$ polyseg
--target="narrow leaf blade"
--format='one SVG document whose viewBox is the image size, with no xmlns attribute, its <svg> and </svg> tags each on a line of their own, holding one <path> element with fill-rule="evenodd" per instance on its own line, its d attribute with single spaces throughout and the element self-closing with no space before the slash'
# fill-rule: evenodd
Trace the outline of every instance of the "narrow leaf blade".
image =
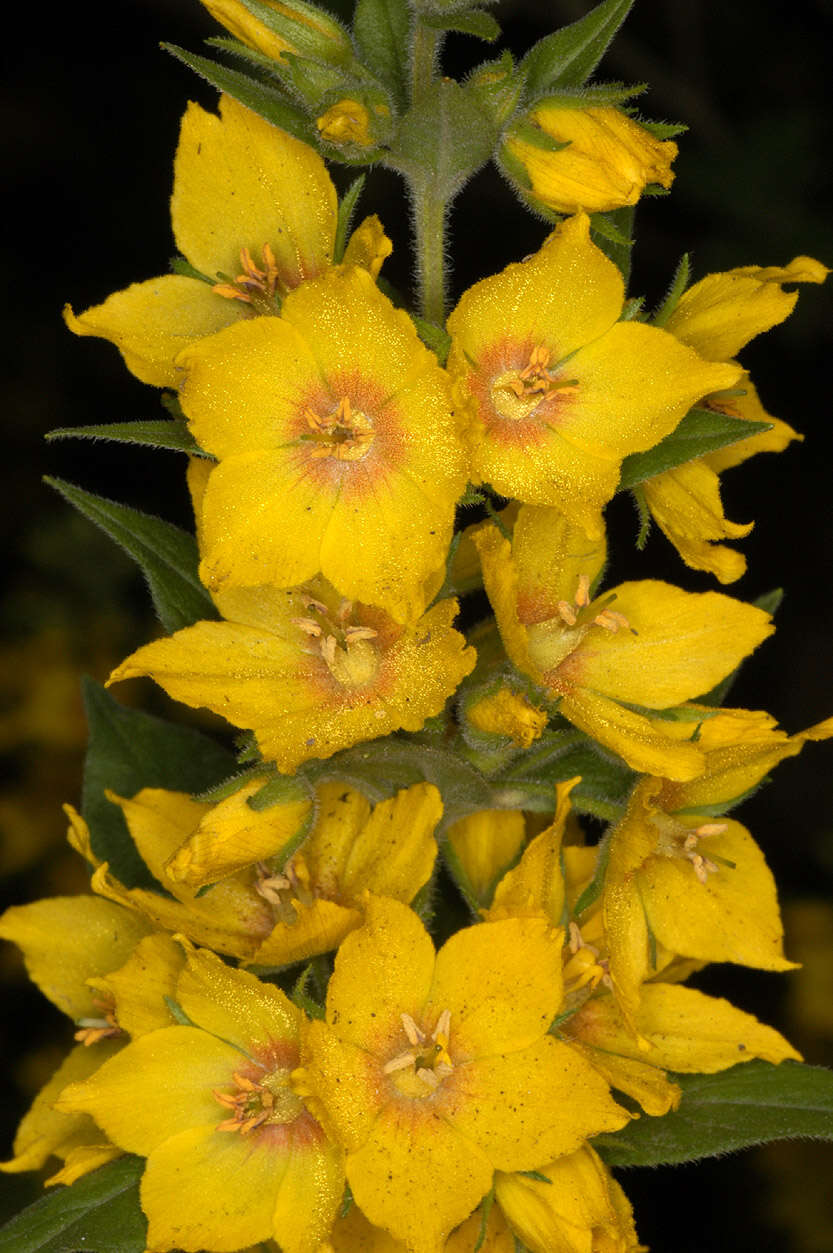
<svg viewBox="0 0 833 1253">
<path fill-rule="evenodd" d="M 521 71 L 526 74 L 527 83 L 526 92 L 528 99 L 556 85 L 560 87 L 581 86 L 596 68 L 610 43 L 627 16 L 634 0 L 604 0 L 583 18 L 557 31 L 541 40 L 529 51 L 521 64 Z"/>
<path fill-rule="evenodd" d="M 407 95 L 404 74 L 403 49 L 407 48 L 410 39 L 411 19 L 407 0 L 357 0 L 353 24 L 353 32 L 361 57 L 370 70 L 392 90 L 400 105 L 405 106 Z"/>
<path fill-rule="evenodd" d="M 139 1183 L 145 1163 L 143 1159 L 133 1156 L 125 1156 L 95 1170 L 68 1187 L 58 1187 L 18 1214 L 0 1230 L 0 1253 L 75 1253 L 83 1248 L 100 1253 L 143 1253 L 146 1248 L 147 1224 L 139 1203 Z"/>
<path fill-rule="evenodd" d="M 185 424 L 167 419 L 135 421 L 84 426 L 73 428 L 60 428 L 50 432 L 45 437 L 48 441 L 71 438 L 107 440 L 186 452 L 192 455 L 205 455 L 196 442 Z"/>
<path fill-rule="evenodd" d="M 630 455 L 623 460 L 618 490 L 630 489 L 638 484 L 685 463 L 752 436 L 759 431 L 769 429 L 768 424 L 735 418 L 712 410 L 693 408 L 681 421 L 673 432 L 652 449 Z"/>
</svg>

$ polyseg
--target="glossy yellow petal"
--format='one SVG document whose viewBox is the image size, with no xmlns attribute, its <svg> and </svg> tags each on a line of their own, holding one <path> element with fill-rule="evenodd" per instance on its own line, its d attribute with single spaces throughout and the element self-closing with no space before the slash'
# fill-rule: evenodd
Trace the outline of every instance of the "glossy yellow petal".
<svg viewBox="0 0 833 1253">
<path fill-rule="evenodd" d="M 627 618 L 631 630 L 612 632 L 593 627 L 571 659 L 573 681 L 617 700 L 658 709 L 687 701 L 711 689 L 773 632 L 770 614 L 756 607 L 713 592 L 694 594 L 653 579 L 619 584 L 612 607 Z"/>
<path fill-rule="evenodd" d="M 20 1123 L 14 1140 L 12 1160 L 0 1163 L 0 1171 L 11 1173 L 40 1169 L 53 1154 L 65 1158 L 77 1146 L 101 1143 L 101 1133 L 87 1113 L 66 1111 L 54 1109 L 54 1102 L 69 1084 L 81 1082 L 89 1077 L 122 1047 L 121 1041 L 106 1039 L 90 1046 L 76 1045 L 40 1091 Z"/>
<path fill-rule="evenodd" d="M 784 267 L 740 267 L 726 272 L 709 275 L 685 292 L 667 323 L 667 329 L 710 361 L 726 361 L 735 356 L 750 339 L 783 321 L 789 316 L 798 298 L 797 292 L 785 292 L 782 284 L 803 282 L 822 283 L 829 271 L 813 258 L 800 256 Z"/>
<path fill-rule="evenodd" d="M 165 867 L 171 878 L 197 887 L 216 880 L 279 852 L 307 821 L 313 807 L 309 799 L 291 799 L 259 811 L 252 808 L 247 801 L 264 785 L 262 777 L 248 784 L 204 813 L 193 833 L 177 850 Z"/>
<path fill-rule="evenodd" d="M 59 1110 L 89 1113 L 115 1145 L 144 1156 L 173 1135 L 200 1125 L 213 1130 L 224 1116 L 224 1110 L 212 1093 L 214 1088 L 228 1088 L 235 1070 L 240 1070 L 242 1057 L 238 1048 L 193 1027 L 175 1026 L 151 1032 L 130 1043 L 102 1066 L 87 1080 L 66 1086 L 55 1106 Z"/>
<path fill-rule="evenodd" d="M 377 278 L 382 265 L 392 251 L 392 243 L 386 234 L 379 218 L 374 214 L 365 218 L 351 234 L 344 253 L 343 264 L 360 266 L 368 271 L 373 279 Z"/>
<path fill-rule="evenodd" d="M 177 388 L 182 380 L 182 372 L 174 366 L 174 358 L 191 342 L 212 335 L 248 314 L 246 307 L 238 302 L 219 298 L 205 282 L 185 276 L 169 274 L 132 285 L 111 295 L 102 303 L 76 315 L 68 304 L 65 308 L 64 317 L 68 327 L 77 335 L 104 338 L 115 344 L 131 372 L 142 381 L 158 387 Z"/>
<path fill-rule="evenodd" d="M 468 1216 L 492 1184 L 493 1167 L 477 1145 L 459 1134 L 454 1127 L 436 1115 L 429 1102 L 413 1102 L 402 1105 L 392 1101 L 378 1116 L 371 1135 L 362 1148 L 347 1157 L 347 1176 L 355 1201 L 370 1220 L 407 1244 L 410 1253 L 440 1253 L 449 1231 Z"/>
<path fill-rule="evenodd" d="M 494 918 L 510 915 L 542 914 L 555 926 L 563 925 L 565 904 L 565 885 L 561 862 L 562 846 L 566 821 L 571 812 L 569 799 L 570 791 L 580 780 L 576 778 L 556 786 L 556 808 L 552 824 L 532 840 L 524 852 L 519 864 L 507 872 L 496 888 L 492 907 L 485 917 Z"/>
<path fill-rule="evenodd" d="M 94 994 L 87 985 L 87 979 L 106 974 L 124 962 L 142 938 L 152 930 L 151 926 L 133 912 L 95 896 L 55 897 L 8 909 L 0 919 L 0 938 L 10 940 L 21 948 L 28 975 L 49 1000 L 74 1020 L 94 1013 Z"/>
<path fill-rule="evenodd" d="M 483 574 L 484 586 L 495 614 L 502 642 L 509 659 L 524 673 L 543 685 L 543 674 L 530 655 L 528 632 L 519 615 L 519 590 L 518 573 L 513 561 L 510 541 L 502 536 L 496 526 L 486 523 L 472 531 L 472 539 L 480 558 Z"/>
<path fill-rule="evenodd" d="M 333 1146 L 322 1143 L 307 1146 L 299 1135 L 297 1145 L 291 1153 L 280 1186 L 272 1220 L 275 1239 L 284 1253 L 319 1253 L 322 1240 L 326 1238 L 343 1200 L 345 1178 L 343 1154 Z"/>
<path fill-rule="evenodd" d="M 749 533 L 754 525 L 733 523 L 724 516 L 717 474 L 703 461 L 698 459 L 684 464 L 646 481 L 642 486 L 648 507 L 654 520 L 689 567 L 711 572 L 724 584 L 736 581 L 746 570 L 746 560 L 742 555 L 717 542 L 723 539 L 739 538 Z"/>
<path fill-rule="evenodd" d="M 635 770 L 679 780 L 691 779 L 702 772 L 704 761 L 703 754 L 695 743 L 680 743 L 663 734 L 662 723 L 655 723 L 598 693 L 577 687 L 574 691 L 562 696 L 558 711 L 580 729 L 622 758 Z"/>
<path fill-rule="evenodd" d="M 266 244 L 272 249 L 281 285 L 288 289 L 319 274 L 331 262 L 336 222 L 336 193 L 322 160 L 314 150 L 275 127 L 228 96 L 220 96 L 220 117 L 191 102 L 184 116 L 175 163 L 175 185 L 171 205 L 172 221 L 177 245 L 195 267 L 212 279 L 220 272 L 233 278 L 240 272 L 240 250 L 246 248 L 257 261 Z"/>
<path fill-rule="evenodd" d="M 525 838 L 525 824 L 523 812 L 514 810 L 485 810 L 458 820 L 448 828 L 447 838 L 476 899 L 485 905 L 489 903 L 495 882 L 520 852 Z"/>
<path fill-rule="evenodd" d="M 362 1213 L 357 1205 L 352 1204 L 346 1214 L 337 1218 L 328 1237 L 328 1243 L 322 1247 L 321 1253 L 407 1253 L 406 1246 L 382 1229 L 372 1225 Z M 458 1253 L 470 1253 L 471 1245 L 460 1249 Z M 515 1253 L 514 1244 L 509 1247 L 508 1253 Z"/>
<path fill-rule="evenodd" d="M 455 1100 L 448 1114 L 453 1126 L 467 1141 L 476 1144 L 497 1170 L 532 1170 L 541 1162 L 574 1151 L 590 1135 L 619 1129 L 629 1121 L 629 1115 L 612 1100 L 607 1082 L 570 1046 L 547 1035 L 528 1048 L 502 1056 L 493 1056 L 459 1066 L 452 1077 Z"/>
<path fill-rule="evenodd" d="M 661 1116 L 678 1107 L 682 1094 L 679 1086 L 669 1081 L 658 1065 L 630 1057 L 622 1057 L 606 1048 L 597 1036 L 595 1045 L 585 1045 L 582 1041 L 582 1020 L 580 1016 L 569 1019 L 562 1029 L 585 1059 L 606 1081 L 610 1086 L 638 1101 L 644 1111 L 651 1116 Z"/>
<path fill-rule="evenodd" d="M 186 967 L 179 979 L 176 993 L 177 1001 L 191 1020 L 201 1028 L 251 1054 L 282 1043 L 291 1053 L 294 1049 L 293 1065 L 297 1060 L 297 1040 L 303 1014 L 277 986 L 262 982 L 250 973 L 230 967 L 214 954 L 204 950 L 197 950 L 188 955 Z"/>
<path fill-rule="evenodd" d="M 101 980 L 91 981 L 96 988 L 109 992 L 115 1004 L 115 1016 L 120 1028 L 134 1038 L 153 1030 L 176 1024 L 165 998 L 175 996 L 176 983 L 185 961 L 182 947 L 166 934 L 153 934 L 141 940 L 125 964 Z"/>
<path fill-rule="evenodd" d="M 433 833 L 443 814 L 442 797 L 432 784 L 422 783 L 400 791 L 392 799 L 378 803 L 349 851 L 341 876 L 342 893 L 347 901 L 358 902 L 364 890 L 409 903 L 431 876 L 438 848 Z"/>
<path fill-rule="evenodd" d="M 153 876 L 170 891 L 172 886 L 167 869 L 168 860 L 185 838 L 189 836 L 210 807 L 205 803 L 194 801 L 188 793 L 155 788 L 144 788 L 131 799 L 122 798 L 111 792 L 105 793 L 110 801 L 121 808 L 133 840 L 143 860 Z M 173 887 L 174 896 L 181 900 L 191 898 L 192 892 L 182 893 Z"/>
<path fill-rule="evenodd" d="M 517 571 L 518 585 L 518 612 L 522 621 L 529 624 L 555 617 L 561 602 L 574 603 L 580 580 L 585 580 L 588 589 L 594 587 L 606 563 L 607 546 L 603 528 L 597 538 L 592 538 L 580 527 L 572 524 L 564 514 L 555 509 L 521 506 L 512 532 L 512 558 Z"/>
<path fill-rule="evenodd" d="M 379 1060 L 364 1047 L 341 1037 L 335 1030 L 341 1031 L 344 1020 L 339 1016 L 332 1028 L 320 1020 L 311 1021 L 305 1031 L 302 1060 L 308 1090 L 304 1094 L 305 1102 L 332 1140 L 343 1147 L 348 1153 L 356 1151 L 367 1141 L 379 1113 L 391 1099 L 390 1086 L 382 1072 Z M 400 1025 L 398 1020 L 389 1034 L 395 1035 Z M 347 1031 L 352 1030 L 352 1024 L 347 1022 Z M 332 1016 L 340 1013 L 337 1006 Z"/>
<path fill-rule="evenodd" d="M 43 1181 L 46 1187 L 60 1184 L 69 1186 L 83 1176 L 117 1158 L 122 1156 L 122 1150 L 114 1146 L 105 1144 L 77 1146 L 68 1152 L 63 1168 Z"/>
<path fill-rule="evenodd" d="M 563 933 L 543 918 L 509 918 L 462 929 L 454 934 L 439 951 L 428 1003 L 424 1010 L 426 1020 L 438 1018 L 445 1009 L 451 1012 L 450 1034 L 455 1057 L 470 1059 L 487 1058 L 526 1048 L 545 1033 L 558 1012 L 562 997 L 561 964 Z"/>
<path fill-rule="evenodd" d="M 678 1073 L 714 1073 L 756 1057 L 775 1063 L 789 1058 L 800 1060 L 800 1056 L 778 1032 L 721 998 L 710 997 L 694 989 L 675 984 L 649 983 L 644 986 L 637 1021 L 638 1030 L 648 1049 L 639 1046 L 624 1024 L 613 998 L 594 998 L 579 1011 L 580 1025 L 575 1028 L 583 1040 L 626 1057 L 646 1061 Z"/>
<path fill-rule="evenodd" d="M 279 921 L 249 959 L 251 964 L 257 966 L 283 966 L 336 949 L 348 934 L 362 923 L 363 915 L 359 909 L 346 907 L 333 901 L 318 899 L 308 905 L 293 901 L 294 916 L 291 923 Z"/>
</svg>

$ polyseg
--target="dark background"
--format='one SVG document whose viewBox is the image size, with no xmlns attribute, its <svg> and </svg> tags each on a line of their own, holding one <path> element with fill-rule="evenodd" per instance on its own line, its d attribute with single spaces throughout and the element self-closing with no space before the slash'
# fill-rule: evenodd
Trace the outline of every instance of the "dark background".
<svg viewBox="0 0 833 1253">
<path fill-rule="evenodd" d="M 218 29 L 195 0 L 90 0 L 45 19 L 41 10 L 19 11 L 4 44 L 5 305 L 2 473 L 5 606 L 0 635 L 0 747 L 9 752 L 0 786 L 3 904 L 84 889 L 84 873 L 64 854 L 61 800 L 78 800 L 83 734 L 73 675 L 84 668 L 102 681 L 111 666 L 155 629 L 144 589 L 131 564 L 39 482 L 49 472 L 185 524 L 188 516 L 178 455 L 74 442 L 43 446 L 42 434 L 56 427 L 159 416 L 155 393 L 131 377 L 110 345 L 71 337 L 59 317 L 66 299 L 79 311 L 129 283 L 165 271 L 172 250 L 167 207 L 179 120 L 187 98 L 213 107 L 215 93 L 157 47 L 162 39 L 194 49 Z M 763 3 L 746 0 L 639 0 L 599 77 L 653 84 L 642 105 L 646 117 L 685 122 L 673 195 L 640 206 L 632 292 L 659 301 L 682 251 L 693 251 L 696 276 L 742 264 L 782 264 L 802 252 L 833 265 L 830 58 L 833 10 L 828 0 Z M 749 600 L 779 584 L 787 589 L 777 636 L 743 669 L 735 703 L 768 708 L 791 733 L 833 713 L 831 666 L 830 364 L 833 347 L 831 284 L 803 290 L 794 317 L 743 352 L 766 406 L 805 433 L 806 442 L 779 456 L 761 456 L 723 479 L 727 516 L 757 525 L 743 545 L 751 571 L 729 591 Z M 789 951 L 807 963 L 788 996 L 784 976 L 713 970 L 699 983 L 778 1024 L 817 1062 L 833 1061 L 833 1006 L 828 1000 L 814 1016 L 801 1006 L 833 997 L 833 800 L 830 745 L 810 747 L 740 813 L 765 849 L 786 901 Z M 826 1253 L 833 1248 L 833 1219 L 824 1189 L 811 1181 L 830 1173 L 831 1156 L 818 1146 L 792 1146 L 693 1167 L 625 1174 L 622 1181 L 636 1206 L 640 1235 L 658 1253 L 731 1249 L 738 1253 Z M 537 247 L 545 233 L 490 167 L 465 189 L 452 220 L 453 293 Z M 8 978 L 6 1026 L 9 1131 L 66 1047 L 68 1026 L 21 980 L 11 947 L 3 946 L 0 969 Z M 614 575 L 666 576 L 695 591 L 712 583 L 683 568 L 661 534 L 635 555 L 636 520 L 628 501 L 612 507 Z M 592 7 L 583 0 L 508 0 L 495 8 L 513 52 Z M 397 247 L 386 276 L 404 288 L 409 285 L 408 238 L 396 177 L 377 171 L 360 208 L 379 211 Z M 485 45 L 453 36 L 443 65 L 456 74 L 492 54 Z M 28 1177 L 0 1177 L 0 1216 L 37 1193 Z"/>
</svg>

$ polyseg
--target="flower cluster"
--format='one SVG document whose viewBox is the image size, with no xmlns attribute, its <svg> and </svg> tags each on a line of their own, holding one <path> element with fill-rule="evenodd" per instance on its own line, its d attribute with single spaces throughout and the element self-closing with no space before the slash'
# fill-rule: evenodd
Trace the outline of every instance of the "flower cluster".
<svg viewBox="0 0 833 1253">
<path fill-rule="evenodd" d="M 319 86 L 307 143 L 225 94 L 216 115 L 189 104 L 177 149 L 171 217 L 182 264 L 65 320 L 76 334 L 110 339 L 139 380 L 167 390 L 170 419 L 158 442 L 186 450 L 196 536 L 192 578 L 205 606 L 126 658 L 108 683 L 148 675 L 175 700 L 220 716 L 237 735 L 238 763 L 202 795 L 146 777 L 126 796 L 114 777 L 83 816 L 69 806 L 70 841 L 92 866 L 92 894 L 13 907 L 0 922 L 0 934 L 20 946 L 33 981 L 76 1023 L 76 1046 L 23 1120 L 6 1172 L 64 1163 L 49 1182 L 67 1184 L 125 1153 L 145 1158 L 140 1193 L 150 1253 L 245 1250 L 271 1240 L 285 1253 L 432 1253 L 525 1248 L 535 1253 L 638 1253 L 632 1210 L 600 1151 L 635 1120 L 663 1119 L 681 1103 L 680 1076 L 799 1057 L 779 1032 L 685 980 L 710 961 L 788 971 L 774 882 L 753 836 L 728 813 L 781 760 L 833 734 L 833 719 L 789 737 L 767 713 L 720 706 L 719 688 L 774 629 L 768 609 L 713 591 L 690 592 L 655 578 L 605 583 L 607 504 L 630 487 L 688 566 L 732 583 L 745 559 L 723 543 L 750 530 L 722 515 L 718 473 L 800 436 L 764 411 L 736 353 L 791 312 L 796 282 L 822 282 L 826 270 L 810 258 L 683 281 L 655 317 L 630 298 L 597 215 L 632 205 L 650 184 L 669 186 L 675 147 L 616 104 L 549 95 L 507 102 L 506 67 L 473 75 L 471 92 L 500 124 L 493 153 L 526 202 L 555 218 L 539 249 L 465 290 L 442 327 L 409 313 L 378 278 L 391 244 L 375 216 L 351 232 L 319 150 L 355 161 L 395 120 L 338 24 L 310 4 L 205 0 L 256 62 Z M 114 822 L 144 871 L 132 874 L 108 832 Z M 580 823 L 588 813 L 609 823 L 600 840 Z M 413 99 L 412 126 L 430 91 Z"/>
</svg>

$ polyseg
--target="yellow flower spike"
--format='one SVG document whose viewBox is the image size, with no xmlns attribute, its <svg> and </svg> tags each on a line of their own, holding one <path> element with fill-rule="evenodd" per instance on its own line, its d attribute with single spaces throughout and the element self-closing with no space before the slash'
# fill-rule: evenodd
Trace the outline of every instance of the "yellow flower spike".
<svg viewBox="0 0 833 1253">
<path fill-rule="evenodd" d="M 593 1149 L 585 1147 L 570 1155 L 536 1169 L 536 1173 L 546 1177 L 540 1180 L 516 1174 L 497 1173 L 495 1183 L 497 1200 L 507 1219 L 531 1253 L 608 1253 L 638 1253 L 645 1248 L 638 1243 L 630 1207 L 624 1197 L 614 1196 L 615 1181 Z"/>
<path fill-rule="evenodd" d="M 555 529 L 548 511 L 521 508 L 511 542 L 503 538 L 495 527 L 487 523 L 475 533 L 486 587 L 509 659 L 559 701 L 558 712 L 639 771 L 680 780 L 695 778 L 704 768 L 700 745 L 674 738 L 663 725 L 627 707 L 633 705 L 661 711 L 707 692 L 772 632 L 770 616 L 760 609 L 715 593 L 692 594 L 656 580 L 626 583 L 592 598 L 593 572 L 599 570 L 603 557 L 580 528 L 569 525 L 563 534 L 574 537 L 568 549 L 580 555 L 571 563 L 547 565 L 550 537 Z M 565 570 L 576 581 L 570 592 Z M 587 562 L 587 571 L 575 576 L 582 562 Z"/>
<path fill-rule="evenodd" d="M 195 707 L 204 706 L 255 733 L 262 755 L 288 774 L 309 758 L 325 758 L 354 743 L 377 738 L 397 729 L 420 730 L 426 719 L 439 713 L 445 702 L 474 665 L 475 655 L 452 625 L 458 602 L 444 599 L 410 627 L 399 626 L 381 610 L 346 602 L 320 581 L 310 590 L 279 591 L 273 588 L 236 589 L 215 597 L 227 621 L 199 623 L 141 648 L 113 672 L 108 683 L 147 673 L 173 697 Z"/>
<path fill-rule="evenodd" d="M 148 1158 L 139 1194 L 149 1225 L 149 1249 L 235 1249 L 273 1238 L 286 1253 L 315 1253 L 326 1236 L 341 1200 L 344 1176 L 340 1158 L 294 1088 L 293 1075 L 298 1063 L 302 1015 L 279 989 L 229 967 L 212 953 L 191 951 L 175 995 L 194 1025 L 169 1027 L 141 1036 L 87 1080 L 65 1088 L 57 1108 L 91 1114 L 116 1145 Z"/>
<path fill-rule="evenodd" d="M 670 167 L 678 152 L 676 143 L 656 139 L 651 132 L 613 106 L 576 107 L 564 102 L 544 99 L 531 110 L 528 122 L 549 137 L 568 146 L 556 151 L 547 150 L 510 131 L 504 143 L 509 156 L 522 165 L 529 183 L 528 198 L 556 212 L 570 214 L 583 210 L 589 213 L 602 212 L 635 204 L 649 182 L 669 188 L 675 176 Z"/>
<path fill-rule="evenodd" d="M 193 345 L 178 359 L 187 376 L 180 398 L 197 441 L 221 461 L 210 475 L 203 502 L 201 578 L 213 589 L 269 583 L 290 588 L 321 573 L 346 597 L 383 607 L 400 622 L 418 615 L 426 607 L 422 583 L 443 564 L 451 537 L 455 503 L 465 484 L 463 454 L 453 426 L 447 381 L 434 356 L 420 343 L 410 319 L 381 293 L 365 270 L 337 268 L 316 282 L 305 283 L 286 298 L 280 319 L 263 318 L 235 326 Z"/>
<path fill-rule="evenodd" d="M 552 824 L 531 841 L 517 866 L 507 872 L 497 886 L 491 908 L 483 916 L 490 920 L 514 916 L 545 916 L 555 927 L 563 924 L 566 897 L 564 877 L 561 866 L 562 843 L 568 818 L 571 812 L 569 795 L 580 779 L 576 778 L 556 785 L 556 806 Z"/>
<path fill-rule="evenodd" d="M 321 274 L 332 264 L 337 212 L 336 193 L 322 160 L 314 150 L 263 120 L 228 96 L 220 96 L 220 117 L 190 103 L 183 119 L 175 163 L 171 214 L 176 246 L 190 264 L 210 281 L 170 273 L 132 286 L 76 316 L 68 305 L 64 315 L 70 329 L 79 335 L 103 337 L 116 344 L 130 370 L 143 381 L 159 387 L 178 387 L 183 377 L 173 361 L 181 349 L 240 320 L 278 311 L 278 301 L 287 291 Z M 390 246 L 378 222 L 372 228 L 363 223 L 351 257 L 376 275 Z"/>
<path fill-rule="evenodd" d="M 693 402 L 707 393 L 733 387 L 740 376 L 740 367 L 707 363 L 667 332 L 635 322 L 619 322 L 625 293 L 620 272 L 589 239 L 589 219 L 582 213 L 564 222 L 532 257 L 472 286 L 447 321 L 452 344 L 448 365 L 459 395 L 474 481 L 487 481 L 501 494 L 532 504 L 554 506 L 595 539 L 603 533 L 599 514 L 616 490 L 623 457 L 651 447 L 672 431 Z"/>
<path fill-rule="evenodd" d="M 447 838 L 476 899 L 484 905 L 489 903 L 496 880 L 516 858 L 525 841 L 525 821 L 522 811 L 506 810 L 486 810 L 469 815 L 451 824 L 447 832 Z"/>
<path fill-rule="evenodd" d="M 404 1242 L 411 1253 L 438 1253 L 452 1228 L 466 1218 L 490 1187 L 494 1170 L 533 1169 L 536 1162 L 574 1151 L 589 1133 L 621 1127 L 627 1118 L 610 1099 L 606 1085 L 567 1047 L 547 1033 L 560 1001 L 561 935 L 541 919 L 514 919 L 482 924 L 457 932 L 437 954 L 417 916 L 398 902 L 370 897 L 365 925 L 346 938 L 339 951 L 327 995 L 326 1020 L 309 1024 L 303 1061 L 309 1086 L 327 1129 L 345 1149 L 347 1177 L 356 1202 L 370 1221 Z"/>
</svg>

